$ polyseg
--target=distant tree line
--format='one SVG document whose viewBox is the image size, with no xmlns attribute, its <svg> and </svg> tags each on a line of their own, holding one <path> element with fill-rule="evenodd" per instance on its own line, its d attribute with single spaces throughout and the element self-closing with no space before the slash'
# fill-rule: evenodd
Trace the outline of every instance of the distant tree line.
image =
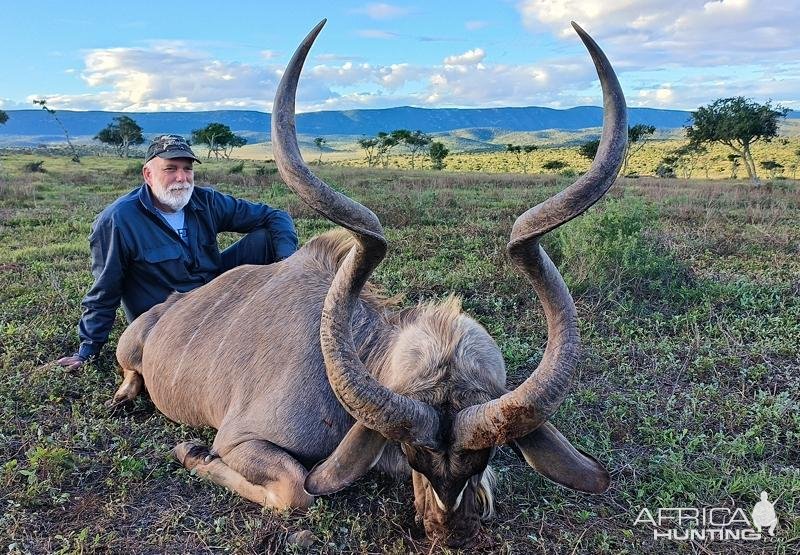
<svg viewBox="0 0 800 555">
<path fill-rule="evenodd" d="M 358 139 L 358 144 L 364 151 L 369 168 L 376 166 L 388 167 L 391 153 L 397 147 L 403 147 L 410 156 L 411 167 L 415 168 L 417 157 L 426 151 L 433 169 L 444 169 L 444 160 L 449 153 L 449 149 L 442 143 L 434 140 L 431 136 L 419 130 L 413 132 L 406 129 L 398 129 L 390 132 L 380 132 L 374 137 Z"/>
<path fill-rule="evenodd" d="M 229 126 L 219 123 L 209 123 L 206 127 L 192 131 L 191 138 L 192 143 L 205 145 L 208 150 L 207 159 L 213 154 L 217 160 L 221 157 L 229 159 L 233 149 L 244 146 L 247 142 L 246 138 L 234 134 Z M 128 158 L 131 146 L 143 144 L 145 140 L 142 128 L 131 118 L 127 116 L 120 116 L 115 118 L 93 138 L 98 141 L 112 146 L 120 157 Z"/>
<path fill-rule="evenodd" d="M 667 178 L 680 176 L 688 179 L 702 162 L 708 179 L 710 162 L 721 164 L 727 163 L 731 179 L 737 179 L 740 168 L 744 167 L 753 184 L 759 184 L 757 168 L 751 152 L 753 144 L 759 141 L 769 142 L 778 136 L 780 119 L 785 117 L 790 110 L 780 106 L 773 106 L 769 101 L 763 104 L 741 97 L 719 99 L 692 112 L 692 123 L 684 128 L 687 142 L 664 155 L 654 171 L 657 176 Z M 451 153 L 445 144 L 418 130 L 397 129 L 389 132 L 379 132 L 375 137 L 363 137 L 356 142 L 364 151 L 368 167 L 388 167 L 391 155 L 399 150 L 410 157 L 410 166 L 415 169 L 418 160 L 425 156 L 433 169 L 444 169 L 444 159 Z M 226 125 L 214 122 L 192 132 L 191 139 L 193 143 L 206 145 L 208 158 L 229 158 L 233 150 L 247 144 L 246 138 L 237 135 Z M 120 157 L 128 157 L 132 146 L 139 145 L 145 141 L 142 128 L 129 116 L 118 116 L 93 138 L 100 142 L 112 146 Z M 628 127 L 628 141 L 620 173 L 627 176 L 630 159 L 655 135 L 655 125 L 637 124 Z M 514 156 L 523 172 L 527 173 L 530 166 L 532 153 L 539 150 L 540 146 L 531 144 L 516 145 L 508 143 L 505 150 Z M 67 130 L 53 109 L 48 107 L 45 99 L 35 99 L 34 103 L 50 114 L 61 128 L 72 154 L 72 160 L 79 163 L 80 158 Z M 771 178 L 779 176 L 786 168 L 775 160 L 761 160 L 758 165 Z M 600 141 L 596 139 L 578 145 L 578 153 L 591 160 L 596 156 Z M 541 166 L 543 170 L 575 173 L 566 162 L 559 160 L 547 160 Z M 732 150 L 725 158 L 717 154 L 708 157 L 708 147 L 713 144 L 721 144 Z M 313 142 L 319 151 L 318 165 L 322 163 L 322 156 L 328 141 L 322 137 L 316 137 Z M 788 167 L 795 178 L 800 160 L 800 147 L 793 152 L 797 160 Z M 6 111 L 0 110 L 0 126 L 10 119 Z"/>
</svg>

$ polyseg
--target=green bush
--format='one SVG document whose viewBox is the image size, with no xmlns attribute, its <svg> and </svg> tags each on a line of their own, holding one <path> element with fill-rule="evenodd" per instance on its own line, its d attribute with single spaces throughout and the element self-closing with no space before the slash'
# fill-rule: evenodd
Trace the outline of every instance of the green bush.
<svg viewBox="0 0 800 555">
<path fill-rule="evenodd" d="M 239 162 L 233 165 L 228 169 L 228 173 L 231 174 L 239 174 L 243 173 L 244 167 L 244 161 Z"/>
<path fill-rule="evenodd" d="M 264 165 L 262 166 L 257 166 L 255 174 L 257 176 L 267 176 L 272 175 L 277 173 L 277 167 Z"/>
<path fill-rule="evenodd" d="M 625 289 L 639 293 L 661 291 L 686 273 L 683 267 L 659 240 L 656 230 L 658 212 L 655 206 L 634 197 L 627 197 L 620 199 L 610 199 L 558 230 L 548 243 L 548 249 L 552 250 L 554 259 L 562 262 L 561 271 L 574 294 L 592 289 L 596 291 Z"/>
<path fill-rule="evenodd" d="M 128 165 L 123 172 L 124 177 L 136 177 L 142 175 L 143 164 L 142 162 L 139 162 Z"/>
<path fill-rule="evenodd" d="M 39 161 L 34 161 L 27 163 L 22 166 L 23 171 L 30 173 L 47 173 L 43 166 L 44 162 L 43 159 Z"/>
</svg>

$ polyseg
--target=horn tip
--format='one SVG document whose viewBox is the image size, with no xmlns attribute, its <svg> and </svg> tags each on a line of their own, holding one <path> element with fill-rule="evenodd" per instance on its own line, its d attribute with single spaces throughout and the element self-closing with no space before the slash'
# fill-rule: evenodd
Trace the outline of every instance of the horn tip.
<svg viewBox="0 0 800 555">
<path fill-rule="evenodd" d="M 576 32 L 581 36 L 587 35 L 586 31 L 579 25 L 574 21 L 570 21 L 571 25 Z"/>
</svg>

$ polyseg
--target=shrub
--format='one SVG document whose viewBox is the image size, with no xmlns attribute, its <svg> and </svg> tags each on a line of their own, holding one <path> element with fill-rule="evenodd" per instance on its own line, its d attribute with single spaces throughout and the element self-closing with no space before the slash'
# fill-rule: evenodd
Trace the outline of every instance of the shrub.
<svg viewBox="0 0 800 555">
<path fill-rule="evenodd" d="M 660 244 L 654 229 L 658 214 L 656 207 L 637 198 L 625 197 L 606 201 L 598 209 L 592 210 L 557 231 L 548 244 L 555 258 L 563 261 L 562 272 L 571 290 L 577 294 L 589 290 L 612 292 L 622 289 L 642 294 L 649 292 L 662 293 L 687 273 L 664 246 Z"/>
<path fill-rule="evenodd" d="M 257 166 L 255 174 L 257 176 L 265 176 L 272 175 L 277 173 L 277 167 L 273 167 L 265 165 L 263 166 Z"/>
<path fill-rule="evenodd" d="M 43 166 L 44 162 L 43 159 L 39 161 L 35 161 L 27 163 L 22 166 L 23 171 L 30 173 L 47 173 Z"/>
<path fill-rule="evenodd" d="M 139 162 L 128 165 L 123 172 L 124 177 L 137 177 L 142 175 L 143 164 L 142 162 Z"/>
<path fill-rule="evenodd" d="M 233 165 L 228 169 L 228 173 L 231 174 L 239 174 L 243 173 L 244 167 L 244 161 L 239 162 Z"/>
</svg>

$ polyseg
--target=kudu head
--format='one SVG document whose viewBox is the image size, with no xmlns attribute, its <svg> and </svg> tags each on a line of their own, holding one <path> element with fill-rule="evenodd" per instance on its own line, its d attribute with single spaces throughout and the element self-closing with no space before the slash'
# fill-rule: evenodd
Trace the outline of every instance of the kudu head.
<svg viewBox="0 0 800 555">
<path fill-rule="evenodd" d="M 604 121 L 600 145 L 590 169 L 571 186 L 522 214 L 514 224 L 507 250 L 512 261 L 531 283 L 542 304 L 548 325 L 547 347 L 538 368 L 512 392 L 492 385 L 435 402 L 425 396 L 399 392 L 375 379 L 356 353 L 351 330 L 351 319 L 367 279 L 386 254 L 387 245 L 380 222 L 370 210 L 333 189 L 314 175 L 302 160 L 295 136 L 295 94 L 304 60 L 324 21 L 313 29 L 296 51 L 278 86 L 272 114 L 272 136 L 275 161 L 284 180 L 311 208 L 352 233 L 356 243 L 340 266 L 326 297 L 322 315 L 320 337 L 328 378 L 338 400 L 357 421 L 332 454 L 309 473 L 304 487 L 313 495 L 329 494 L 350 484 L 378 461 L 388 440 L 399 443 L 413 471 L 415 507 L 431 540 L 453 546 L 466 544 L 479 529 L 480 506 L 491 506 L 488 463 L 495 447 L 507 443 L 537 471 L 557 483 L 581 491 L 600 493 L 608 487 L 610 477 L 603 467 L 591 457 L 577 450 L 547 421 L 565 398 L 577 363 L 579 339 L 575 306 L 563 279 L 538 242 L 543 235 L 584 212 L 601 197 L 612 184 L 621 165 L 627 138 L 627 120 L 624 96 L 611 65 L 592 38 L 572 23 L 594 61 L 603 91 Z M 457 321 L 469 328 L 462 339 L 466 346 L 451 362 L 447 375 L 458 375 L 464 364 L 494 366 L 486 372 L 504 372 L 499 349 L 481 327 L 463 315 Z"/>
</svg>

